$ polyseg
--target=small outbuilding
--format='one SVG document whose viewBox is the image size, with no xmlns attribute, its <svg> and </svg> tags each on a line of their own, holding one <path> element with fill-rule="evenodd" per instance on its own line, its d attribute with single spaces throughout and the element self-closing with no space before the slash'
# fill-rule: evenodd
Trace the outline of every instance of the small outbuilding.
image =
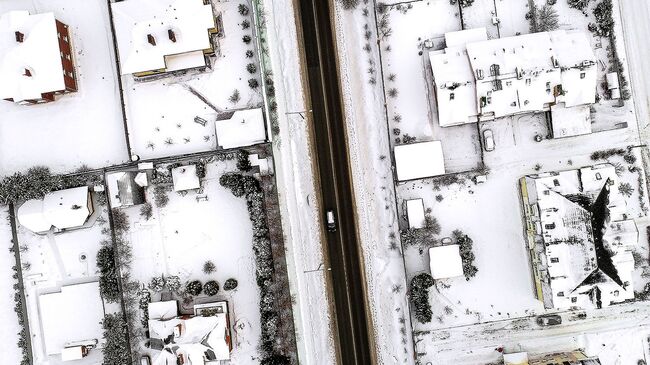
<svg viewBox="0 0 650 365">
<path fill-rule="evenodd" d="M 410 229 L 417 229 L 425 227 L 426 223 L 424 206 L 422 199 L 412 199 L 406 201 L 406 207 L 408 223 Z"/>
<path fill-rule="evenodd" d="M 250 146 L 266 142 L 267 138 L 263 113 L 261 107 L 256 109 L 242 110 L 236 111 L 230 119 L 222 120 L 217 120 L 215 124 L 216 137 L 218 146 L 222 149 L 227 149 Z"/>
<path fill-rule="evenodd" d="M 398 181 L 404 181 L 436 176 L 445 174 L 445 165 L 441 141 L 429 141 L 409 144 L 399 145 L 394 148 L 395 161 L 397 177 Z"/>
<path fill-rule="evenodd" d="M 200 180 L 197 174 L 196 165 L 191 163 L 190 165 L 180 166 L 172 169 L 172 175 L 174 190 L 177 191 L 183 191 L 196 189 L 200 189 Z"/>
<path fill-rule="evenodd" d="M 147 178 L 145 173 L 138 173 L 131 171 L 122 171 L 120 172 L 111 173 L 106 176 L 106 182 L 108 186 L 111 207 L 114 208 L 132 206 L 143 204 L 145 201 L 145 192 L 144 188 L 147 184 Z M 140 178 L 138 182 L 138 175 L 143 174 L 144 179 Z"/>
<path fill-rule="evenodd" d="M 459 245 L 455 244 L 450 245 L 429 248 L 429 255 L 431 275 L 435 279 L 442 279 L 463 276 L 463 268 L 462 261 L 459 250 Z"/>
</svg>

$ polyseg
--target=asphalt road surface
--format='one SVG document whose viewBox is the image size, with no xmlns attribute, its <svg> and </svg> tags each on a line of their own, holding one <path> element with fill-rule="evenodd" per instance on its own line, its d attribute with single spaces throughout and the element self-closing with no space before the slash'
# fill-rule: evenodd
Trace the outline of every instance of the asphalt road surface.
<svg viewBox="0 0 650 365">
<path fill-rule="evenodd" d="M 326 236 L 332 277 L 337 335 L 334 336 L 338 343 L 340 362 L 345 365 L 372 364 L 373 358 L 370 348 L 364 284 L 363 268 L 355 223 L 355 213 L 353 192 L 346 141 L 346 129 L 342 107 L 332 24 L 330 15 L 329 0 L 298 0 L 304 41 L 304 49 L 307 66 L 314 132 L 323 209 L 334 211 L 338 225 L 336 232 L 328 232 Z M 321 214 L 325 223 L 325 210 Z"/>
</svg>

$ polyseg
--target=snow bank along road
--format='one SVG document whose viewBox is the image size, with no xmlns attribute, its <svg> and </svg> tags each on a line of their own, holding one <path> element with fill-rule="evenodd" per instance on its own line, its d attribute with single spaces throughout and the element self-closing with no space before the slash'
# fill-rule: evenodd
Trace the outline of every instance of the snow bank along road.
<svg viewBox="0 0 650 365">
<path fill-rule="evenodd" d="M 352 186 L 347 151 L 345 122 L 342 109 L 332 25 L 330 15 L 329 1 L 299 0 L 311 99 L 318 165 L 321 184 L 322 207 L 334 210 L 338 220 L 338 230 L 327 235 L 335 304 L 338 343 L 340 354 L 340 363 L 348 365 L 361 364 L 365 365 L 374 363 L 370 349 L 368 323 L 366 308 L 363 267 L 355 223 Z"/>
<path fill-rule="evenodd" d="M 639 126 L 642 137 L 648 137 L 650 132 L 648 128 L 650 120 L 650 64 L 648 61 L 650 58 L 650 47 L 648 47 L 648 39 L 650 39 L 650 24 L 647 19 L 650 19 L 650 2 L 646 0 L 622 0 L 619 2 L 621 11 L 626 50 L 628 60 L 629 73 L 631 77 L 631 88 L 634 96 Z"/>
</svg>

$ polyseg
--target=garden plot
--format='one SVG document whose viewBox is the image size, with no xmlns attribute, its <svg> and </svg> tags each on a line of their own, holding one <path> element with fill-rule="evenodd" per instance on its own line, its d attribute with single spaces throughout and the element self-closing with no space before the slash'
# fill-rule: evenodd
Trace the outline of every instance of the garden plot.
<svg viewBox="0 0 650 365">
<path fill-rule="evenodd" d="M 13 245 L 11 227 L 9 220 L 9 211 L 7 206 L 1 206 L 0 211 L 0 251 L 0 294 L 0 323 L 3 323 L 4 328 L 3 341 L 5 344 L 5 349 L 3 352 L 3 360 L 10 364 L 19 364 L 22 359 L 22 354 L 21 349 L 17 345 L 19 338 L 18 334 L 21 329 L 19 324 L 17 315 L 14 310 L 15 303 L 14 296 L 15 291 L 12 285 L 17 281 L 11 276 L 15 273 L 12 269 L 16 264 L 14 254 L 9 250 Z"/>
<path fill-rule="evenodd" d="M 169 200 L 167 204 L 161 207 L 154 204 L 155 187 L 151 186 L 146 193 L 152 205 L 152 216 L 148 219 L 140 213 L 141 205 L 122 209 L 128 216 L 129 228 L 128 239 L 132 247 L 131 278 L 146 287 L 154 277 L 178 276 L 183 284 L 188 281 L 199 280 L 203 283 L 209 280 L 215 280 L 222 286 L 227 279 L 234 278 L 238 281 L 237 289 L 229 291 L 220 290 L 218 294 L 210 299 L 227 300 L 232 314 L 234 348 L 231 355 L 234 363 L 242 363 L 257 357 L 260 332 L 259 294 L 255 278 L 255 266 L 252 244 L 252 230 L 245 199 L 233 196 L 231 192 L 220 185 L 219 179 L 224 173 L 236 170 L 235 161 L 218 161 L 206 164 L 206 176 L 202 181 L 202 192 L 189 191 L 182 195 L 173 191 L 167 193 Z M 204 270 L 206 261 L 215 265 L 213 270 Z M 182 305 L 181 310 L 187 311 L 189 307 L 178 297 Z M 203 296 L 196 297 L 196 301 L 208 298 Z"/>
<path fill-rule="evenodd" d="M 238 11 L 238 5 L 243 4 L 251 8 L 249 1 L 231 1 L 227 2 L 213 2 L 214 11 L 221 14 L 224 36 L 219 39 L 219 48 L 215 57 L 210 57 L 211 68 L 204 72 L 190 71 L 181 76 L 173 75 L 147 81 L 135 81 L 132 75 L 122 76 L 123 80 L 129 137 L 133 153 L 144 159 L 214 150 L 216 146 L 214 131 L 214 124 L 217 119 L 227 118 L 228 112 L 238 109 L 258 107 L 262 104 L 261 82 L 254 40 L 244 43 L 243 36 L 253 37 L 252 22 L 252 12 L 243 17 Z M 195 116 L 205 120 L 205 126 L 195 122 Z M 250 25 L 244 30 L 246 21 Z M 247 51 L 252 52 L 248 58 Z"/>
<path fill-rule="evenodd" d="M 489 39 L 505 37 L 528 33 L 529 29 L 529 22 L 524 18 L 529 9 L 528 0 L 475 0 L 471 6 L 462 8 L 463 22 L 464 29 L 469 29 L 485 27 L 487 31 Z M 493 21 L 495 17 L 499 20 L 496 26 Z"/>
<path fill-rule="evenodd" d="M 0 175 L 4 175 L 36 165 L 46 165 L 56 172 L 69 172 L 84 164 L 94 168 L 122 162 L 128 159 L 125 134 L 116 77 L 115 57 L 110 31 L 107 3 L 101 0 L 81 1 L 66 0 L 36 1 L 8 0 L 0 2 L 0 14 L 12 10 L 27 10 L 31 13 L 53 12 L 56 18 L 70 26 L 78 86 L 78 92 L 60 96 L 53 102 L 39 105 L 23 106 L 4 101 L 0 103 L 1 122 L 0 127 Z"/>
<path fill-rule="evenodd" d="M 19 224 L 17 230 L 28 311 L 28 315 L 35 363 L 42 363 L 57 364 L 61 362 L 60 355 L 50 355 L 46 353 L 43 317 L 44 309 L 39 306 L 39 299 L 41 294 L 61 291 L 63 287 L 77 284 L 97 282 L 99 273 L 96 261 L 96 257 L 103 240 L 110 239 L 106 232 L 109 226 L 108 221 L 108 208 L 95 200 L 95 212 L 89 219 L 86 227 L 57 233 L 50 233 L 43 235 L 35 234 Z M 95 350 L 79 364 L 94 364 L 101 360 L 101 350 Z M 105 313 L 119 311 L 119 305 L 103 303 Z M 97 298 L 101 295 L 97 292 Z M 100 348 L 102 343 L 100 337 Z"/>
</svg>

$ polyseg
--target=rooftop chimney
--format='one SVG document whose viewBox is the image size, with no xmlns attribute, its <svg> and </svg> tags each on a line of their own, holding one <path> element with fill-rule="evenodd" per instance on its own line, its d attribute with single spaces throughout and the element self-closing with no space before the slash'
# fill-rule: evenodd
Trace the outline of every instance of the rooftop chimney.
<svg viewBox="0 0 650 365">
<path fill-rule="evenodd" d="M 19 31 L 15 31 L 15 38 L 16 42 L 22 43 L 24 39 L 24 34 Z"/>
<path fill-rule="evenodd" d="M 172 29 L 168 29 L 168 36 L 171 41 L 175 43 L 176 41 L 176 37 L 174 31 Z"/>
<path fill-rule="evenodd" d="M 156 45 L 156 43 L 155 39 L 152 34 L 147 34 L 147 38 L 148 42 L 149 43 L 154 46 Z"/>
<path fill-rule="evenodd" d="M 25 73 L 24 71 L 24 76 L 30 77 L 32 76 L 31 71 L 27 68 L 24 69 Z"/>
</svg>

